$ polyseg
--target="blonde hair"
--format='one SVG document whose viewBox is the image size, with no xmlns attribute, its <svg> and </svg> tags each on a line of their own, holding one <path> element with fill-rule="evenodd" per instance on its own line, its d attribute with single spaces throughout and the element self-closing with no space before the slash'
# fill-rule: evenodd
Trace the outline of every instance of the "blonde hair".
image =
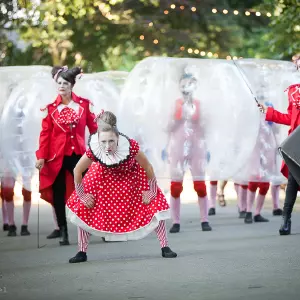
<svg viewBox="0 0 300 300">
<path fill-rule="evenodd" d="M 107 132 L 111 131 L 115 133 L 118 137 L 119 133 L 119 132 L 117 128 L 117 119 L 115 115 L 111 112 L 109 111 L 105 111 L 99 116 L 98 121 L 98 132 Z"/>
</svg>

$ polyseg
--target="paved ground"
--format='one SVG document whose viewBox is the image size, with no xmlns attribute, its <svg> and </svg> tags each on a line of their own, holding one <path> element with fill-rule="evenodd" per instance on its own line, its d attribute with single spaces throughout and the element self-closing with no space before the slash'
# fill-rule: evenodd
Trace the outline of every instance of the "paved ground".
<svg viewBox="0 0 300 300">
<path fill-rule="evenodd" d="M 40 244 L 45 246 L 37 249 L 37 206 L 33 207 L 30 228 L 32 235 L 28 237 L 8 238 L 5 233 L 0 232 L 0 299 L 25 300 L 71 299 L 124 300 L 131 299 L 154 300 L 188 300 L 192 299 L 217 300 L 253 299 L 258 300 L 300 300 L 300 213 L 295 213 L 293 217 L 293 235 L 281 238 L 277 233 L 282 218 L 271 216 L 270 210 L 265 211 L 264 216 L 271 218 L 269 223 L 247 225 L 237 218 L 236 206 L 232 201 L 227 208 L 217 208 L 218 215 L 210 218 L 213 232 L 202 232 L 199 225 L 198 208 L 195 204 L 184 204 L 182 211 L 182 233 L 168 236 L 173 250 L 178 251 L 178 259 L 161 259 L 159 245 L 154 234 L 140 241 L 121 243 L 104 243 L 99 239 L 94 238 L 89 249 L 87 263 L 72 265 L 68 264 L 68 259 L 76 253 L 76 227 L 70 226 L 72 246 L 58 247 L 58 241 L 48 241 L 45 237 L 53 228 L 49 206 L 40 206 Z M 16 220 L 20 220 L 21 207 L 17 207 Z M 19 231 L 21 225 L 17 223 Z"/>
</svg>

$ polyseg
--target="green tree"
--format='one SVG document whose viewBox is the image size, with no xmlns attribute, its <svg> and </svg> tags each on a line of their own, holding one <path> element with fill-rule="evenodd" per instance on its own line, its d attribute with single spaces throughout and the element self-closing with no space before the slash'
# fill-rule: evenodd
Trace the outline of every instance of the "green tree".
<svg viewBox="0 0 300 300">
<path fill-rule="evenodd" d="M 28 57 L 32 56 L 32 63 L 63 64 L 79 64 L 86 67 L 88 71 L 98 71 L 108 69 L 131 69 L 137 61 L 147 56 L 152 55 L 186 57 L 217 57 L 224 58 L 229 54 L 239 56 L 252 56 L 263 32 L 260 28 L 266 28 L 270 19 L 265 16 L 258 18 L 252 10 L 250 16 L 245 16 L 245 11 L 259 5 L 264 1 L 255 0 L 239 1 L 235 0 L 218 1 L 218 7 L 209 0 L 194 1 L 162 0 L 108 0 L 104 1 L 96 0 L 41 0 L 40 2 L 19 0 L 17 8 L 23 12 L 12 22 L 11 28 L 17 30 L 21 38 L 30 45 L 27 52 Z M 233 14 L 235 10 L 239 11 L 238 15 Z M 212 12 L 216 9 L 217 13 Z"/>
<path fill-rule="evenodd" d="M 271 57 L 278 59 L 286 59 L 290 60 L 292 56 L 300 52 L 300 24 L 299 20 L 300 12 L 300 4 L 299 0 L 265 0 L 263 4 L 259 7 L 271 11 L 273 16 L 270 23 L 268 30 L 264 33 L 263 39 L 264 43 L 262 44 L 261 51 L 268 52 Z"/>
</svg>

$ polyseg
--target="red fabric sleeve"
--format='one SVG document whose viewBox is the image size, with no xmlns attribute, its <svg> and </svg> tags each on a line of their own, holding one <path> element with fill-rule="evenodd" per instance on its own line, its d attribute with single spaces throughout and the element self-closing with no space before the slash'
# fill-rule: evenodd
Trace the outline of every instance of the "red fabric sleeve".
<svg viewBox="0 0 300 300">
<path fill-rule="evenodd" d="M 97 130 L 97 124 L 98 123 L 94 122 L 96 116 L 95 115 L 95 114 L 90 111 L 89 106 L 87 110 L 87 114 L 86 119 L 87 126 L 89 130 L 90 134 L 92 134 L 96 132 Z"/>
<path fill-rule="evenodd" d="M 287 111 L 285 114 L 280 112 L 276 110 L 271 107 L 268 107 L 265 120 L 268 121 L 274 122 L 280 124 L 287 125 L 291 125 L 292 106 L 292 104 L 290 100 L 289 105 Z"/>
<path fill-rule="evenodd" d="M 132 139 L 130 139 L 130 154 L 133 158 L 134 157 L 138 154 L 140 148 L 138 142 Z"/>
<path fill-rule="evenodd" d="M 36 152 L 36 155 L 37 159 L 43 159 L 47 160 L 48 159 L 49 147 L 50 137 L 52 132 L 53 126 L 52 120 L 49 114 L 47 114 L 47 115 L 42 121 L 42 129 L 40 134 L 39 143 L 39 148 Z"/>
<path fill-rule="evenodd" d="M 93 161 L 96 162 L 97 161 L 95 157 L 92 153 L 90 149 L 88 147 L 88 150 L 86 152 L 87 157 Z"/>
</svg>

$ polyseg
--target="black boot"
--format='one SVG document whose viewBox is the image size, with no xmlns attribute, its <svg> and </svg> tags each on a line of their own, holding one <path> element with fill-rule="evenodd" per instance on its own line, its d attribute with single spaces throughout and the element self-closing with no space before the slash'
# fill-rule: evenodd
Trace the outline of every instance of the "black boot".
<svg viewBox="0 0 300 300">
<path fill-rule="evenodd" d="M 9 230 L 9 226 L 6 222 L 4 225 L 3 223 L 3 231 L 8 231 Z"/>
<path fill-rule="evenodd" d="M 246 217 L 245 215 L 244 223 L 249 224 L 253 223 L 252 214 L 252 212 L 246 212 Z"/>
<path fill-rule="evenodd" d="M 214 215 L 216 215 L 216 209 L 212 207 L 211 209 L 210 207 L 208 214 L 209 216 Z"/>
<path fill-rule="evenodd" d="M 70 259 L 69 258 L 69 263 L 78 263 L 85 262 L 87 261 L 87 257 L 86 252 L 85 252 L 79 251 L 81 252 L 78 252 L 75 256 Z"/>
<path fill-rule="evenodd" d="M 279 209 L 274 209 L 273 212 L 273 216 L 282 216 L 283 214 L 283 213 L 282 209 L 277 208 Z"/>
<path fill-rule="evenodd" d="M 169 232 L 172 233 L 178 233 L 180 230 L 180 224 L 175 224 L 177 223 L 173 224 Z"/>
<path fill-rule="evenodd" d="M 212 229 L 209 224 L 208 222 L 203 222 L 201 223 L 202 231 L 212 231 Z"/>
<path fill-rule="evenodd" d="M 17 229 L 15 225 L 9 225 L 8 231 L 8 235 L 6 236 L 15 237 L 16 235 L 16 231 Z"/>
<path fill-rule="evenodd" d="M 259 214 L 260 215 L 255 215 L 254 218 L 254 222 L 269 222 L 269 220 L 263 217 Z"/>
<path fill-rule="evenodd" d="M 239 214 L 239 218 L 241 219 L 245 219 L 246 215 L 246 211 L 240 211 Z"/>
<path fill-rule="evenodd" d="M 61 241 L 59 242 L 61 246 L 70 245 L 68 236 L 68 232 L 67 225 L 65 225 L 61 227 Z"/>
<path fill-rule="evenodd" d="M 62 236 L 61 233 L 62 232 L 58 229 L 55 229 L 52 233 L 47 236 L 47 239 L 53 239 L 58 238 Z"/>
<path fill-rule="evenodd" d="M 283 222 L 279 230 L 279 234 L 282 235 L 290 235 L 291 231 L 291 218 L 287 216 L 283 216 Z"/>
<path fill-rule="evenodd" d="M 177 257 L 177 253 L 173 252 L 169 247 L 163 247 L 162 249 L 161 247 L 162 253 L 162 257 L 167 258 L 173 258 Z"/>
<path fill-rule="evenodd" d="M 28 226 L 26 225 L 22 225 L 21 228 L 21 234 L 20 232 L 21 236 L 26 236 L 30 235 L 30 232 L 28 230 Z"/>
</svg>

